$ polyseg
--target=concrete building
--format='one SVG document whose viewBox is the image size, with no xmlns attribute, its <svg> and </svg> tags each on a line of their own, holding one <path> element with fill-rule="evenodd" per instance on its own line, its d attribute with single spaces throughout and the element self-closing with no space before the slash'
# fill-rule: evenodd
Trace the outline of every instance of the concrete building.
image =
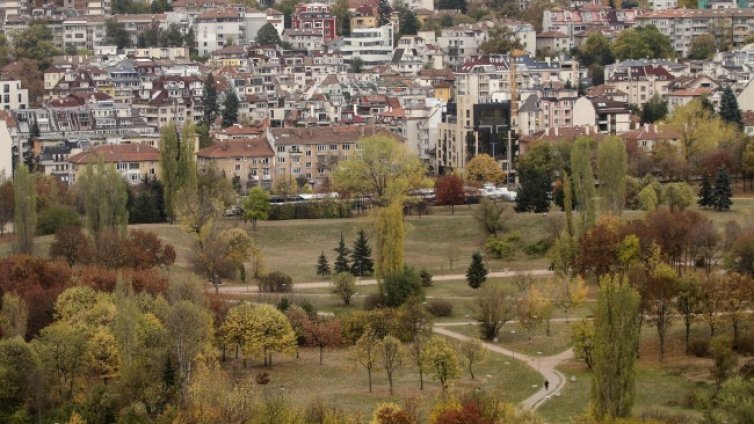
<svg viewBox="0 0 754 424">
<path fill-rule="evenodd" d="M 28 94 L 28 90 L 21 88 L 21 82 L 17 80 L 12 81 L 8 80 L 2 80 L 0 83 L 0 109 L 6 110 L 27 109 L 29 104 Z"/>
<path fill-rule="evenodd" d="M 595 98 L 581 97 L 573 103 L 573 125 L 578 126 L 597 127 L 597 131 L 603 134 L 617 134 L 625 132 L 631 129 L 630 111 L 627 104 L 602 98 Z"/>
<path fill-rule="evenodd" d="M 114 145 L 103 145 L 97 146 L 87 151 L 70 156 L 67 161 L 71 164 L 73 182 L 76 181 L 87 165 L 96 163 L 100 160 L 107 164 L 114 164 L 117 170 L 129 184 L 137 184 L 145 177 L 159 178 L 160 166 L 159 168 L 160 153 L 157 148 L 141 144 L 118 144 Z"/>
<path fill-rule="evenodd" d="M 295 9 L 291 17 L 291 28 L 299 30 L 321 30 L 323 33 L 323 41 L 326 43 L 331 41 L 337 36 L 336 31 L 336 18 L 332 13 L 330 8 L 327 4 L 313 2 L 315 3 L 304 3 L 296 5 Z"/>
<path fill-rule="evenodd" d="M 106 37 L 105 16 L 80 16 L 70 18 L 63 21 L 63 45 L 72 45 L 79 49 L 95 50 L 102 44 Z"/>
<path fill-rule="evenodd" d="M 385 64 L 390 62 L 393 54 L 394 26 L 390 23 L 378 28 L 365 28 L 352 30 L 350 37 L 344 37 L 340 49 L 340 53 L 346 61 L 359 57 L 367 67 Z"/>
<path fill-rule="evenodd" d="M 268 141 L 264 138 L 248 138 L 223 141 L 216 141 L 213 145 L 197 151 L 197 166 L 201 170 L 213 167 L 221 172 L 229 178 L 237 180 L 241 187 L 245 189 L 260 187 L 270 190 L 272 184 L 275 154 Z"/>
</svg>

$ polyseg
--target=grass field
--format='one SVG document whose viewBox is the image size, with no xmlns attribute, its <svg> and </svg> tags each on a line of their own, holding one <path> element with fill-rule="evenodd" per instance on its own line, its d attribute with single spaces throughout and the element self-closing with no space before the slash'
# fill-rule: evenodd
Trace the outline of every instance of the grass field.
<svg viewBox="0 0 754 424">
<path fill-rule="evenodd" d="M 304 406 L 318 399 L 326 403 L 335 403 L 340 407 L 369 414 L 378 403 L 388 401 L 402 403 L 407 397 L 417 401 L 425 418 L 441 392 L 439 384 L 430 377 L 425 376 L 425 389 L 420 392 L 418 374 L 409 357 L 394 376 L 394 396 L 389 396 L 386 373 L 380 369 L 373 373 L 373 394 L 368 392 L 367 373 L 350 359 L 346 349 L 326 350 L 323 365 L 318 364 L 318 349 L 301 349 L 299 359 L 288 356 L 277 356 L 273 359 L 274 365 L 268 369 L 256 363 L 248 369 L 241 369 L 240 361 L 226 364 L 238 372 L 255 374 L 262 371 L 270 372 L 269 390 L 281 394 L 299 406 Z M 465 393 L 478 389 L 499 391 L 508 401 L 518 402 L 533 394 L 540 379 L 536 373 L 524 364 L 498 355 L 489 355 L 487 360 L 475 367 L 476 380 L 471 380 L 468 373 L 464 372 L 450 384 L 453 393 Z"/>
</svg>

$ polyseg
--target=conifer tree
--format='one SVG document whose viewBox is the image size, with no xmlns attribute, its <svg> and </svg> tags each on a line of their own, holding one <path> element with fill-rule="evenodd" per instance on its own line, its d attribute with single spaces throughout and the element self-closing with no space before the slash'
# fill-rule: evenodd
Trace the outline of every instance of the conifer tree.
<svg viewBox="0 0 754 424">
<path fill-rule="evenodd" d="M 712 206 L 717 211 L 725 211 L 729 210 L 732 203 L 731 199 L 732 195 L 730 177 L 726 169 L 721 166 L 718 170 L 716 175 L 715 184 L 712 190 Z"/>
<path fill-rule="evenodd" d="M 237 123 L 238 123 L 238 111 L 240 102 L 235 92 L 235 90 L 231 89 L 226 92 L 226 96 L 225 101 L 223 115 L 223 122 L 222 126 L 225 128 Z"/>
<path fill-rule="evenodd" d="M 479 288 L 486 280 L 487 278 L 488 271 L 483 261 L 482 256 L 480 252 L 475 252 L 472 256 L 472 260 L 467 271 L 466 276 L 469 286 L 475 289 Z"/>
<path fill-rule="evenodd" d="M 317 272 L 316 272 L 318 276 L 328 276 L 332 273 L 326 256 L 325 255 L 323 250 L 317 261 Z"/>
<path fill-rule="evenodd" d="M 14 226 L 16 237 L 15 252 L 32 254 L 37 222 L 37 204 L 36 191 L 34 187 L 34 175 L 29 172 L 28 168 L 22 165 L 18 165 L 13 183 L 15 204 L 14 213 Z"/>
<path fill-rule="evenodd" d="M 334 264 L 334 272 L 335 274 L 343 272 L 351 272 L 348 257 L 350 253 L 350 249 L 347 248 L 345 244 L 342 232 L 341 233 L 340 241 L 337 248 L 333 249 L 337 254 L 337 257 Z"/>
<path fill-rule="evenodd" d="M 352 265 L 351 268 L 352 273 L 356 276 L 363 276 L 372 274 L 374 270 L 374 262 L 371 257 L 372 252 L 364 230 L 363 229 L 359 231 L 357 239 L 354 243 L 353 250 L 351 254 Z"/>
<path fill-rule="evenodd" d="M 705 172 L 702 177 L 702 181 L 698 195 L 699 197 L 697 204 L 701 207 L 707 207 L 712 206 L 712 187 L 709 174 Z"/>
<path fill-rule="evenodd" d="M 743 127 L 742 115 L 736 98 L 731 88 L 728 87 L 723 90 L 720 107 L 719 116 L 725 121 L 729 123 L 736 124 L 739 128 Z"/>
<path fill-rule="evenodd" d="M 378 4 L 378 12 L 379 16 L 378 21 L 378 25 L 381 26 L 385 25 L 391 21 L 390 18 L 392 11 L 392 9 L 389 4 L 387 0 L 380 0 Z"/>
<path fill-rule="evenodd" d="M 203 111 L 204 109 L 203 122 L 208 129 L 214 121 L 218 111 L 217 98 L 217 90 L 215 81 L 212 73 L 210 71 L 205 81 L 203 91 L 204 96 L 203 99 Z"/>
</svg>

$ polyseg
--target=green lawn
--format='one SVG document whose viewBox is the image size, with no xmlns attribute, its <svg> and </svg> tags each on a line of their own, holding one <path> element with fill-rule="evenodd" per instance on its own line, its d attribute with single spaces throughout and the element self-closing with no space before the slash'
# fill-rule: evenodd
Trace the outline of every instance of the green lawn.
<svg viewBox="0 0 754 424">
<path fill-rule="evenodd" d="M 551 329 L 550 336 L 546 335 L 545 328 L 545 324 L 529 333 L 516 323 L 509 323 L 505 324 L 500 332 L 498 339 L 498 344 L 508 349 L 528 355 L 532 357 L 537 357 L 538 355 L 549 356 L 559 353 L 567 349 L 571 346 L 571 326 L 575 320 L 570 323 L 560 322 L 555 322 L 550 325 Z M 448 327 L 453 331 L 470 336 L 479 337 L 479 329 L 477 325 L 463 325 Z M 510 332 L 515 330 L 515 334 Z"/>
<path fill-rule="evenodd" d="M 380 369 L 373 374 L 373 394 L 368 392 L 367 373 L 350 359 L 346 349 L 326 350 L 323 365 L 318 365 L 318 350 L 303 348 L 298 359 L 288 356 L 277 356 L 273 358 L 274 365 L 267 370 L 256 361 L 247 369 L 242 369 L 239 361 L 228 361 L 225 366 L 235 368 L 238 372 L 255 374 L 265 370 L 271 375 L 267 391 L 281 394 L 299 406 L 304 406 L 318 399 L 326 403 L 335 403 L 340 407 L 369 414 L 378 403 L 388 401 L 403 403 L 406 398 L 412 398 L 418 401 L 425 418 L 440 393 L 439 384 L 430 377 L 425 376 L 425 390 L 420 391 L 418 374 L 410 359 L 405 360 L 403 367 L 396 372 L 393 397 L 389 395 L 386 373 Z M 484 390 L 499 390 L 510 402 L 519 402 L 537 391 L 532 386 L 539 382 L 538 374 L 522 363 L 491 354 L 486 361 L 475 367 L 476 380 L 471 380 L 467 371 L 451 383 L 451 390 L 456 393 L 463 393 L 480 388 Z"/>
</svg>

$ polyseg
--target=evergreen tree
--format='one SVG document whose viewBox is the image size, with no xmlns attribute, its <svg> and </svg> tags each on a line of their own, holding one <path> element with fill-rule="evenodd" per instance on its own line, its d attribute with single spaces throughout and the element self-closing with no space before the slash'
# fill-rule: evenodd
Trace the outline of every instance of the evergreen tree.
<svg viewBox="0 0 754 424">
<path fill-rule="evenodd" d="M 37 223 L 37 204 L 36 191 L 34 187 L 34 177 L 25 166 L 18 165 L 13 183 L 15 207 L 14 208 L 14 228 L 16 237 L 15 252 L 32 254 Z"/>
<path fill-rule="evenodd" d="M 230 89 L 226 94 L 223 115 L 223 127 L 226 128 L 234 124 L 238 123 L 238 118 L 239 100 L 234 90 Z"/>
<path fill-rule="evenodd" d="M 218 111 L 217 96 L 217 90 L 215 81 L 212 73 L 210 71 L 204 83 L 203 94 L 204 94 L 203 101 L 204 114 L 203 119 L 204 125 L 206 128 L 210 128 Z"/>
<path fill-rule="evenodd" d="M 421 23 L 414 12 L 407 8 L 402 8 L 400 12 L 399 19 L 399 25 L 400 35 L 416 35 L 419 30 L 421 26 Z"/>
<path fill-rule="evenodd" d="M 350 251 L 346 246 L 344 240 L 342 232 L 341 233 L 340 241 L 337 248 L 333 249 L 337 254 L 336 260 L 334 264 L 334 272 L 335 274 L 343 272 L 351 272 L 348 258 Z"/>
<path fill-rule="evenodd" d="M 351 256 L 352 263 L 351 268 L 352 273 L 356 276 L 360 276 L 371 275 L 374 271 L 374 262 L 371 258 L 371 249 L 363 229 L 359 231 L 358 236 L 354 244 Z"/>
<path fill-rule="evenodd" d="M 709 174 L 705 172 L 702 177 L 702 181 L 698 195 L 699 197 L 697 204 L 701 207 L 707 207 L 712 206 L 712 187 Z"/>
<path fill-rule="evenodd" d="M 727 169 L 721 166 L 717 172 L 711 198 L 713 208 L 717 211 L 725 211 L 729 210 L 732 203 L 731 199 L 732 195 L 730 175 L 728 174 Z"/>
<path fill-rule="evenodd" d="M 328 276 L 332 273 L 326 256 L 325 255 L 323 250 L 317 261 L 317 269 L 316 273 L 320 276 Z"/>
<path fill-rule="evenodd" d="M 480 252 L 475 252 L 472 256 L 472 260 L 467 271 L 466 276 L 469 286 L 475 289 L 479 288 L 482 284 L 486 281 L 488 272 L 486 265 L 484 264 L 482 256 Z"/>
<path fill-rule="evenodd" d="M 616 277 L 604 276 L 601 282 L 594 314 L 593 367 L 592 392 L 592 400 L 599 422 L 612 422 L 616 417 L 629 417 L 635 396 L 635 371 L 634 367 L 638 345 L 639 304 L 640 300 L 639 294 L 627 282 Z"/>
<path fill-rule="evenodd" d="M 725 121 L 729 123 L 736 124 L 739 128 L 743 127 L 742 115 L 736 98 L 731 88 L 728 87 L 724 89 L 721 99 L 719 116 Z"/>
<path fill-rule="evenodd" d="M 378 4 L 378 15 L 379 13 L 378 21 L 378 25 L 381 26 L 388 24 L 391 21 L 390 16 L 391 18 L 392 9 L 389 4 L 387 0 L 380 0 Z"/>
<path fill-rule="evenodd" d="M 255 40 L 256 44 L 261 46 L 272 45 L 278 45 L 283 44 L 277 31 L 273 25 L 269 23 L 267 23 L 258 30 Z"/>
<path fill-rule="evenodd" d="M 521 187 L 516 194 L 516 204 L 515 208 L 516 212 L 530 212 L 541 213 L 548 212 L 550 208 L 550 200 L 549 196 L 551 189 L 551 184 L 546 170 L 539 167 L 530 167 L 522 167 L 519 171 L 521 179 Z"/>
</svg>

